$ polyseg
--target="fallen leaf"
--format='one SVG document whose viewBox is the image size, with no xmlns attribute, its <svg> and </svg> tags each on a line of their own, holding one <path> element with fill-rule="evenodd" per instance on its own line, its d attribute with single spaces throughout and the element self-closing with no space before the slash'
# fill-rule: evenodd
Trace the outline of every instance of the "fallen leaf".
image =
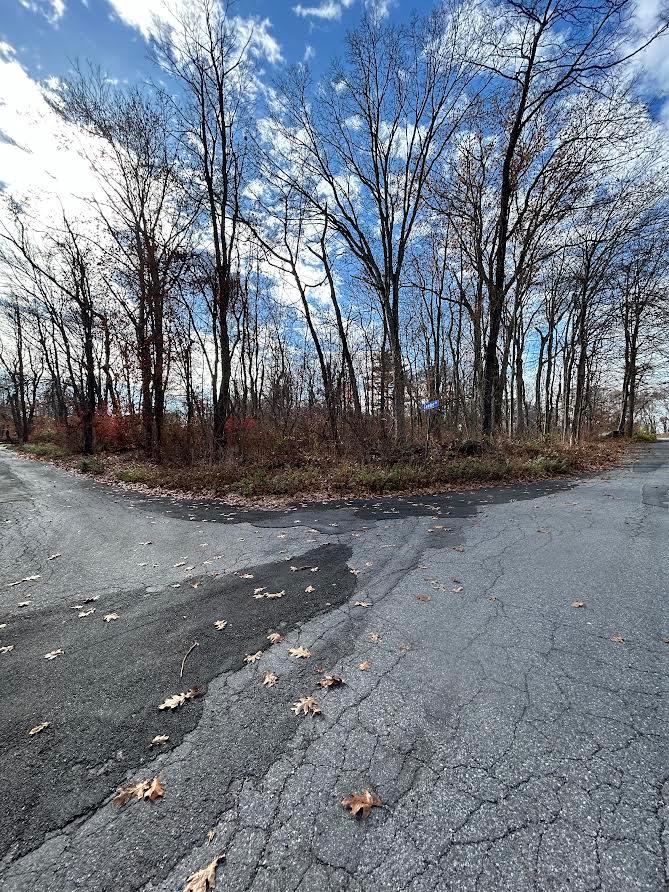
<svg viewBox="0 0 669 892">
<path fill-rule="evenodd" d="M 157 735 L 150 741 L 150 747 L 160 745 L 169 741 L 169 735 Z"/>
<path fill-rule="evenodd" d="M 22 581 L 26 582 L 31 581 L 39 580 L 42 576 L 39 574 L 33 574 L 35 575 L 26 576 Z"/>
<path fill-rule="evenodd" d="M 263 599 L 265 596 L 262 594 L 256 594 L 252 597 L 257 600 L 259 599 Z"/>
<path fill-rule="evenodd" d="M 62 649 L 57 649 L 46 654 L 45 657 L 46 659 L 51 660 L 55 659 L 55 658 L 64 653 Z"/>
<path fill-rule="evenodd" d="M 218 620 L 214 622 L 214 627 L 218 630 L 224 630 L 227 626 L 229 621 L 225 620 Z"/>
<path fill-rule="evenodd" d="M 332 675 L 326 675 L 318 681 L 319 686 L 326 688 L 340 685 L 344 683 L 342 678 L 338 676 Z"/>
<path fill-rule="evenodd" d="M 217 831 L 212 829 L 212 830 L 208 831 L 207 836 L 206 842 L 208 845 L 212 843 L 215 837 L 216 837 Z"/>
<path fill-rule="evenodd" d="M 274 632 L 267 635 L 267 639 L 269 640 L 271 644 L 276 644 L 281 642 L 284 638 L 284 636 L 277 632 Z"/>
<path fill-rule="evenodd" d="M 358 607 L 367 608 L 370 606 L 370 603 L 366 601 L 356 601 L 355 603 L 354 601 L 354 606 Z"/>
<path fill-rule="evenodd" d="M 618 632 L 611 637 L 611 639 L 613 642 L 622 644 L 625 643 L 625 640 Z"/>
<path fill-rule="evenodd" d="M 178 568 L 186 565 L 186 561 L 181 561 L 179 562 L 174 564 L 173 566 L 174 568 Z"/>
<path fill-rule="evenodd" d="M 153 801 L 158 798 L 164 796 L 164 788 L 158 776 L 149 781 L 140 781 L 126 788 L 120 789 L 113 798 L 113 802 L 122 806 L 132 799 Z"/>
<path fill-rule="evenodd" d="M 462 545 L 457 545 L 453 547 L 453 550 L 457 552 L 464 552 L 464 546 Z"/>
<path fill-rule="evenodd" d="M 574 608 L 584 608 L 586 604 L 582 601 L 575 600 L 571 602 L 571 607 Z"/>
<path fill-rule="evenodd" d="M 305 588 L 305 593 L 312 593 L 316 590 L 314 586 L 312 585 L 310 585 Z"/>
<path fill-rule="evenodd" d="M 34 736 L 40 733 L 48 727 L 50 726 L 50 722 L 46 721 L 39 724 L 32 728 L 27 732 L 29 736 Z"/>
<path fill-rule="evenodd" d="M 423 594 L 416 596 L 416 600 L 420 601 L 421 602 L 427 602 L 431 601 L 431 596 Z"/>
<path fill-rule="evenodd" d="M 310 568 L 310 572 L 315 573 L 315 572 L 319 572 L 319 567 L 317 566 Z"/>
<path fill-rule="evenodd" d="M 311 656 L 311 652 L 307 649 L 301 646 L 289 648 L 289 654 L 297 658 L 307 658 Z"/>
<path fill-rule="evenodd" d="M 455 585 L 451 590 L 452 593 L 460 593 L 465 590 L 463 585 Z"/>
<path fill-rule="evenodd" d="M 171 695 L 157 707 L 161 710 L 170 709 L 172 710 L 184 704 L 186 701 L 194 699 L 202 695 L 202 689 L 198 687 L 193 687 L 187 691 Z"/>
<path fill-rule="evenodd" d="M 249 655 L 245 655 L 244 662 L 248 664 L 252 664 L 258 661 L 262 657 L 263 652 L 259 650 L 255 654 Z"/>
<path fill-rule="evenodd" d="M 261 593 L 266 591 L 266 587 L 259 587 L 254 589 L 254 595 L 256 596 L 260 594 Z"/>
<path fill-rule="evenodd" d="M 114 621 L 119 619 L 119 615 L 116 613 L 110 613 L 105 615 L 104 614 L 103 620 L 108 623 L 109 622 Z"/>
<path fill-rule="evenodd" d="M 21 601 L 23 602 L 19 602 L 17 606 L 22 608 L 31 606 L 31 602 L 29 601 Z"/>
<path fill-rule="evenodd" d="M 285 594 L 285 590 L 281 590 L 280 592 L 271 593 L 267 593 L 263 596 L 267 599 L 276 599 L 280 598 Z"/>
<path fill-rule="evenodd" d="M 313 696 L 301 697 L 291 706 L 291 710 L 297 715 L 301 713 L 305 715 L 315 715 L 320 713 L 321 711 L 318 706 L 317 702 Z"/>
<path fill-rule="evenodd" d="M 238 574 L 240 579 L 253 579 L 255 575 L 247 573 L 243 573 L 245 574 Z"/>
<path fill-rule="evenodd" d="M 220 853 L 216 858 L 203 868 L 189 876 L 183 892 L 208 892 L 214 888 L 216 880 L 216 872 L 218 864 L 225 859 L 225 855 Z"/>
<path fill-rule="evenodd" d="M 371 664 L 367 661 L 366 660 L 358 664 L 358 669 L 362 671 L 365 671 L 371 668 Z"/>
<path fill-rule="evenodd" d="M 267 687 L 271 687 L 275 685 L 278 681 L 278 677 L 274 673 L 267 671 L 263 677 L 262 684 Z"/>
<path fill-rule="evenodd" d="M 14 649 L 14 645 L 6 645 L 0 647 L 0 653 L 9 653 L 13 651 Z"/>
<path fill-rule="evenodd" d="M 83 599 L 83 604 L 87 604 L 92 603 L 98 601 L 100 596 L 98 595 L 96 596 L 89 596 Z"/>
<path fill-rule="evenodd" d="M 52 561 L 60 557 L 61 557 L 61 553 L 55 553 L 51 555 L 50 555 L 48 559 L 48 561 Z"/>
<path fill-rule="evenodd" d="M 541 527 L 543 528 L 538 528 L 537 531 L 539 533 L 549 533 L 550 531 L 550 529 L 549 528 L 545 528 Z"/>
<path fill-rule="evenodd" d="M 82 618 L 90 615 L 94 613 L 96 609 L 95 607 L 91 608 L 87 609 L 89 610 L 83 610 L 78 613 L 78 617 Z"/>
<path fill-rule="evenodd" d="M 353 793 L 343 799 L 341 803 L 344 808 L 350 809 L 352 816 L 356 816 L 361 813 L 366 818 L 373 807 L 380 807 L 382 803 L 379 797 L 367 789 L 361 793 Z"/>
<path fill-rule="evenodd" d="M 381 635 L 377 632 L 373 632 L 368 635 L 368 640 L 371 642 L 378 643 L 381 639 Z"/>
</svg>

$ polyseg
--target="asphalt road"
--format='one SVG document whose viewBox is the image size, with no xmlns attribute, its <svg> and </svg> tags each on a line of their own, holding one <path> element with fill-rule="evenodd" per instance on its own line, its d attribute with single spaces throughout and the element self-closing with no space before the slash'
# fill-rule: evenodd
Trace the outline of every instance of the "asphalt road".
<svg viewBox="0 0 669 892">
<path fill-rule="evenodd" d="M 102 487 L 0 449 L 0 649 L 0 687 L 0 888 L 5 892 L 127 892 L 182 892 L 189 876 L 221 854 L 216 890 L 511 890 L 663 890 L 669 888 L 669 699 L 667 692 L 669 642 L 669 445 L 666 441 L 629 467 L 575 484 L 512 487 L 407 499 L 348 501 L 267 511 L 143 496 Z M 110 801 L 117 789 L 158 775 L 165 789 L 162 799 L 118 805 Z M 354 819 L 341 806 L 341 798 L 368 788 L 383 802 L 365 819 Z M 157 709 L 166 698 L 197 685 L 203 694 L 172 711 Z M 295 717 L 290 704 L 313 694 L 322 714 Z M 325 689 L 317 685 L 325 672 L 341 676 L 345 684 Z M 261 684 L 266 671 L 279 677 L 274 687 Z M 307 659 L 289 655 L 299 645 L 311 651 Z M 149 746 L 155 735 L 168 735 L 167 743 Z M 270 645 L 272 631 L 285 637 Z"/>
</svg>

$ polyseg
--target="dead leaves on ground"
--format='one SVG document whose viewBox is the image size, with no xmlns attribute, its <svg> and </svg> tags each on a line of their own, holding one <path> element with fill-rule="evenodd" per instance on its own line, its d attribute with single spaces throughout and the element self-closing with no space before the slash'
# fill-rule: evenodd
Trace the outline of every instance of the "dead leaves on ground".
<svg viewBox="0 0 669 892">
<path fill-rule="evenodd" d="M 358 664 L 358 669 L 362 671 L 366 671 L 370 669 L 371 665 L 369 661 L 366 660 Z"/>
<path fill-rule="evenodd" d="M 428 602 L 432 601 L 431 596 L 425 594 L 421 594 L 416 596 L 416 600 L 420 602 Z"/>
<path fill-rule="evenodd" d="M 369 602 L 365 601 L 355 601 L 354 604 L 355 607 L 367 608 L 371 606 Z"/>
<path fill-rule="evenodd" d="M 221 631 L 225 629 L 228 625 L 228 621 L 226 620 L 218 620 L 214 622 L 214 626 L 217 630 Z"/>
<path fill-rule="evenodd" d="M 368 639 L 370 642 L 377 643 L 381 641 L 381 634 L 377 632 L 373 632 L 368 635 Z"/>
<path fill-rule="evenodd" d="M 244 662 L 248 664 L 252 664 L 256 662 L 260 659 L 263 654 L 264 653 L 260 650 L 253 654 L 244 656 Z"/>
<path fill-rule="evenodd" d="M 571 607 L 575 609 L 585 608 L 585 602 L 577 600 L 575 600 L 571 602 Z"/>
<path fill-rule="evenodd" d="M 277 644 L 284 640 L 284 636 L 280 633 L 276 632 L 272 632 L 266 636 L 268 641 L 272 644 Z"/>
<path fill-rule="evenodd" d="M 165 790 L 158 775 L 151 780 L 140 781 L 126 788 L 120 789 L 113 798 L 113 802 L 120 806 L 124 805 L 132 799 L 140 800 L 153 801 L 159 798 L 163 797 Z"/>
<path fill-rule="evenodd" d="M 53 660 L 59 656 L 64 654 L 64 651 L 61 649 L 57 649 L 45 654 L 45 659 L 49 660 Z"/>
<path fill-rule="evenodd" d="M 293 647 L 288 650 L 289 654 L 297 658 L 303 658 L 305 659 L 311 656 L 311 652 L 307 649 L 301 646 Z"/>
<path fill-rule="evenodd" d="M 372 807 L 380 807 L 382 804 L 380 798 L 374 793 L 367 789 L 360 793 L 354 792 L 348 796 L 341 800 L 341 805 L 345 808 L 350 810 L 352 816 L 362 815 L 363 817 L 367 817 L 371 811 Z"/>
<path fill-rule="evenodd" d="M 168 709 L 173 710 L 181 706 L 188 701 L 200 697 L 203 693 L 201 688 L 197 687 L 193 687 L 187 691 L 171 695 L 164 700 L 158 707 L 160 710 L 164 710 Z"/>
<path fill-rule="evenodd" d="M 318 685 L 324 688 L 332 687 L 337 686 L 344 684 L 343 680 L 341 677 L 333 675 L 326 675 L 321 679 L 319 680 Z"/>
<path fill-rule="evenodd" d="M 119 619 L 119 615 L 117 613 L 113 612 L 112 613 L 106 614 L 103 618 L 104 622 L 108 623 Z"/>
<path fill-rule="evenodd" d="M 626 643 L 624 638 L 620 633 L 616 633 L 611 637 L 611 641 L 617 643 L 622 644 Z"/>
<path fill-rule="evenodd" d="M 216 871 L 219 863 L 225 859 L 225 854 L 219 854 L 217 857 L 203 868 L 188 877 L 186 886 L 184 888 L 183 892 L 208 892 L 214 888 L 216 880 Z"/>
<path fill-rule="evenodd" d="M 14 649 L 14 645 L 5 645 L 0 647 L 0 653 L 4 654 L 12 652 Z"/>
<path fill-rule="evenodd" d="M 168 742 L 170 738 L 169 739 L 169 735 L 156 735 L 151 741 L 149 745 L 151 749 L 155 746 L 158 746 Z"/>
<path fill-rule="evenodd" d="M 293 711 L 296 716 L 300 714 L 309 715 L 309 714 L 313 715 L 320 714 L 321 711 L 316 700 L 313 696 L 299 698 L 291 707 L 291 711 Z"/>
<path fill-rule="evenodd" d="M 276 685 L 278 681 L 278 676 L 268 670 L 263 677 L 262 684 L 267 687 L 271 687 Z"/>
<path fill-rule="evenodd" d="M 28 731 L 27 734 L 32 737 L 40 733 L 50 726 L 50 722 L 46 721 L 35 726 Z"/>
</svg>

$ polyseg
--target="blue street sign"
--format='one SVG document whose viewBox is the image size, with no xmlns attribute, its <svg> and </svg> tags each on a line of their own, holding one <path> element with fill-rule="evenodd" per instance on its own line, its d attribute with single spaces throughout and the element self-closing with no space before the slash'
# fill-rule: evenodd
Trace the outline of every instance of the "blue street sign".
<svg viewBox="0 0 669 892">
<path fill-rule="evenodd" d="M 425 411 L 433 409 L 439 409 L 439 399 L 436 400 L 429 401 L 421 403 L 421 410 Z"/>
</svg>

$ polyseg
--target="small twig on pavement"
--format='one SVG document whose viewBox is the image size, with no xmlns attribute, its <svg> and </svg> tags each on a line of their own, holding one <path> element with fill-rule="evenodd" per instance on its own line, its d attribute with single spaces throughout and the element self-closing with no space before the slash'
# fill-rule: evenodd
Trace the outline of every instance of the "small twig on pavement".
<svg viewBox="0 0 669 892">
<path fill-rule="evenodd" d="M 191 646 L 184 656 L 181 665 L 180 678 L 183 678 L 183 674 L 186 660 L 190 654 L 199 644 L 196 640 Z"/>
</svg>

